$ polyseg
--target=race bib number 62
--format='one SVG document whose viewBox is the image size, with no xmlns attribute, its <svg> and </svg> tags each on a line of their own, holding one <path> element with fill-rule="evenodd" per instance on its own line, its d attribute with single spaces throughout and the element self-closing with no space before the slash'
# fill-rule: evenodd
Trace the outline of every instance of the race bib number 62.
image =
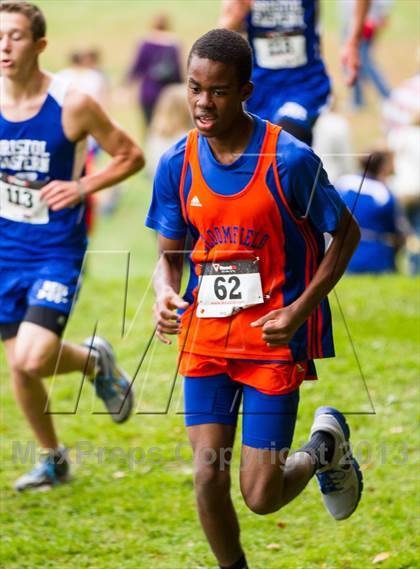
<svg viewBox="0 0 420 569">
<path fill-rule="evenodd" d="M 259 269 L 258 259 L 237 261 L 204 263 L 198 291 L 198 297 L 197 316 L 201 318 L 212 317 L 226 317 L 241 309 L 264 302 Z"/>
</svg>

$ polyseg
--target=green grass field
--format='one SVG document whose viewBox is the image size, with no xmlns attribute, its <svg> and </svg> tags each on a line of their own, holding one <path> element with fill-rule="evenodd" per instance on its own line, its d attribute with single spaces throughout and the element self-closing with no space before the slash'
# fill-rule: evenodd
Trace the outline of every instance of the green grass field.
<svg viewBox="0 0 420 569">
<path fill-rule="evenodd" d="M 71 484 L 47 492 L 18 495 L 11 489 L 14 479 L 31 467 L 24 459 L 25 450 L 31 450 L 32 435 L 15 404 L 3 355 L 0 349 L 1 393 L 1 522 L 0 569 L 212 569 L 216 566 L 198 524 L 194 504 L 191 458 L 183 426 L 181 380 L 174 378 L 175 349 L 153 341 L 136 378 L 137 412 L 128 423 L 117 427 L 102 411 L 86 384 L 77 405 L 81 378 L 76 374 L 49 381 L 56 421 L 63 442 L 71 449 L 74 478 Z M 366 569 L 374 565 L 386 569 L 416 569 L 420 564 L 418 552 L 419 334 L 419 282 L 400 275 L 381 278 L 344 278 L 331 298 L 334 315 L 337 358 L 318 363 L 320 381 L 303 385 L 294 449 L 306 440 L 316 407 L 327 402 L 349 412 L 355 450 L 365 475 L 365 493 L 356 514 L 347 522 L 335 523 L 325 511 L 314 480 L 298 499 L 276 514 L 258 518 L 242 504 L 238 484 L 238 453 L 233 464 L 233 491 L 242 526 L 243 542 L 253 569 Z M 66 336 L 80 342 L 98 323 L 98 332 L 111 339 L 126 370 L 135 373 L 152 332 L 150 279 L 155 257 L 155 238 L 143 225 L 152 183 L 141 173 L 127 183 L 118 214 L 111 220 L 100 220 L 92 242 L 84 288 Z M 143 32 L 152 13 L 162 8 L 170 10 L 187 49 L 190 41 L 213 24 L 218 12 L 219 1 L 120 2 L 55 0 L 40 2 L 49 19 L 51 46 L 45 58 L 46 66 L 58 70 L 71 46 L 85 43 L 103 45 L 107 66 L 117 84 L 137 36 Z M 395 83 L 413 73 L 415 45 L 418 40 L 418 1 L 398 0 L 392 25 L 382 40 L 393 53 L 392 61 L 385 51 L 378 55 Z M 380 132 L 374 96 L 366 112 L 354 119 L 355 135 L 359 151 Z M 337 72 L 334 49 L 338 44 L 334 2 L 324 2 L 326 37 L 330 67 Z M 114 109 L 122 123 L 136 133 L 133 105 L 121 110 L 116 103 Z M 131 258 L 126 313 L 123 319 L 127 252 Z M 374 558 L 383 552 L 385 560 L 373 565 Z"/>
</svg>

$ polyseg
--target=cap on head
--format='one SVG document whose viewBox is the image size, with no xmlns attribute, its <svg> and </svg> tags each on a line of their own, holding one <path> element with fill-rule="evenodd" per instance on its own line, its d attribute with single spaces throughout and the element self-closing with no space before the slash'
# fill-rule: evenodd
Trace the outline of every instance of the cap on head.
<svg viewBox="0 0 420 569">
<path fill-rule="evenodd" d="M 41 10 L 35 5 L 31 3 L 23 1 L 12 2 L 10 1 L 2 1 L 0 4 L 0 12 L 7 13 L 16 13 L 24 15 L 30 22 L 34 42 L 46 36 L 46 20 Z"/>
<path fill-rule="evenodd" d="M 223 63 L 227 65 L 232 65 L 235 69 L 239 84 L 243 85 L 249 81 L 251 77 L 252 67 L 252 51 L 248 42 L 239 33 L 224 29 L 213 29 L 202 36 L 194 43 L 188 57 L 188 66 L 193 56 L 214 61 Z"/>
</svg>

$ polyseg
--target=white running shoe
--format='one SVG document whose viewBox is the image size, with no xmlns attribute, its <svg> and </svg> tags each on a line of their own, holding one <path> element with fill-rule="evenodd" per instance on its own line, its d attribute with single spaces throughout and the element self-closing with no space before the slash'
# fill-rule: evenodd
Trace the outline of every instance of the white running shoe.
<svg viewBox="0 0 420 569">
<path fill-rule="evenodd" d="M 350 444 L 350 430 L 344 416 L 335 408 L 323 406 L 317 409 L 311 431 L 311 436 L 318 431 L 324 431 L 333 436 L 335 442 L 333 458 L 327 465 L 317 470 L 316 474 L 326 509 L 337 520 L 343 520 L 351 516 L 357 507 L 361 497 L 363 488 L 363 477 L 357 460 L 353 457 Z"/>
<path fill-rule="evenodd" d="M 86 339 L 83 343 L 84 346 L 97 353 L 98 357 L 98 372 L 93 382 L 96 391 L 96 395 L 103 400 L 108 412 L 115 423 L 122 423 L 128 419 L 132 411 L 134 402 L 134 398 L 131 378 L 128 375 L 122 368 L 117 365 L 115 356 L 111 345 L 105 339 L 98 336 L 94 336 Z"/>
<path fill-rule="evenodd" d="M 40 455 L 40 459 L 38 463 L 30 472 L 25 474 L 16 480 L 13 488 L 20 492 L 28 490 L 45 489 L 70 481 L 70 463 L 67 451 L 64 447 L 60 447 L 56 453 L 46 450 L 41 451 Z"/>
</svg>

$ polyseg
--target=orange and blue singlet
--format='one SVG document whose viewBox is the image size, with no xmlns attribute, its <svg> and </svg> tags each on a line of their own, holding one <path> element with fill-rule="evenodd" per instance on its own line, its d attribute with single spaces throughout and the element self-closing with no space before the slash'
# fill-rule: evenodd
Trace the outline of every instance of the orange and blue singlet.
<svg viewBox="0 0 420 569">
<path fill-rule="evenodd" d="M 219 358 L 254 361 L 259 363 L 302 362 L 334 355 L 330 309 L 327 300 L 323 301 L 296 334 L 288 346 L 269 348 L 262 339 L 260 328 L 251 328 L 249 324 L 270 311 L 290 304 L 300 296 L 314 275 L 324 255 L 324 232 L 335 232 L 345 206 L 320 166 L 320 161 L 310 148 L 276 126 L 253 116 L 254 128 L 248 148 L 233 164 L 222 165 L 214 158 L 207 140 L 194 130 L 162 156 L 154 183 L 153 198 L 145 224 L 170 239 L 180 239 L 189 232 L 192 237 L 191 274 L 185 296 L 190 305 L 182 316 L 181 351 L 199 357 L 209 355 Z M 238 258 L 258 259 L 265 302 L 245 309 L 225 318 L 198 318 L 196 314 L 198 279 L 203 261 L 233 261 Z M 315 180 L 316 185 L 308 214 L 303 220 Z"/>
</svg>

